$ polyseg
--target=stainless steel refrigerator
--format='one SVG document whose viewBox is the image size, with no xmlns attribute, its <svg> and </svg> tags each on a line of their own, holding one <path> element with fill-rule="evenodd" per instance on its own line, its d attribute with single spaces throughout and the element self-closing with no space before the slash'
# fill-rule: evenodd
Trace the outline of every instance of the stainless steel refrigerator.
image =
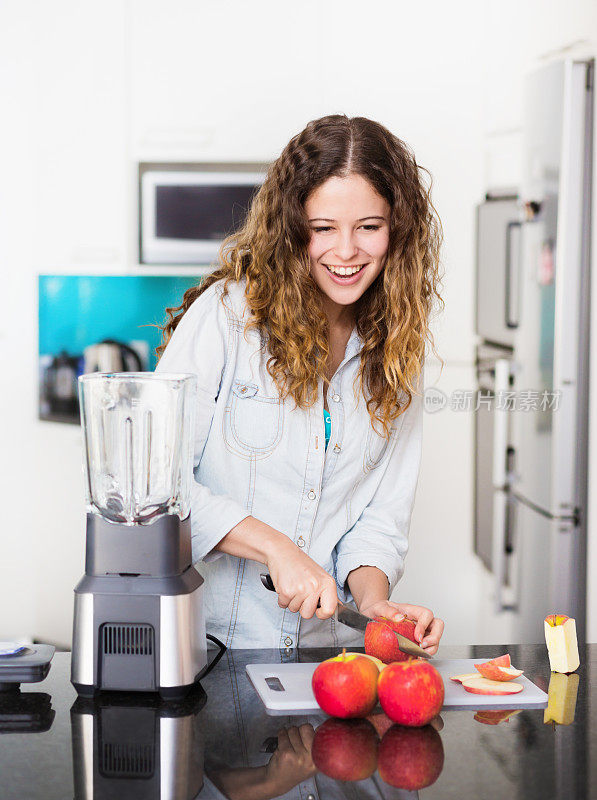
<svg viewBox="0 0 597 800">
<path fill-rule="evenodd" d="M 516 195 L 490 196 L 478 209 L 477 246 L 477 361 L 478 387 L 475 420 L 476 429 L 475 550 L 493 575 L 495 613 L 509 612 L 512 620 L 512 641 L 535 642 L 543 641 L 543 618 L 549 613 L 563 613 L 576 618 L 579 637 L 584 640 L 586 609 L 586 537 L 587 487 L 590 218 L 592 157 L 593 61 L 566 60 L 543 67 L 526 78 L 523 127 L 522 184 Z"/>
</svg>

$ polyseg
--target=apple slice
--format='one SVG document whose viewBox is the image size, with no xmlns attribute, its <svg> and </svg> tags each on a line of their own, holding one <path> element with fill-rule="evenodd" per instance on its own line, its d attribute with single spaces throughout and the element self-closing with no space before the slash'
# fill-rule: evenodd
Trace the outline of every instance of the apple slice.
<svg viewBox="0 0 597 800">
<path fill-rule="evenodd" d="M 517 714 L 521 713 L 521 709 L 516 709 L 512 710 L 477 710 L 474 716 L 475 720 L 483 724 L 496 725 L 502 722 L 509 722 L 510 718 Z"/>
<path fill-rule="evenodd" d="M 491 680 L 500 681 L 509 681 L 522 675 L 524 671 L 511 667 L 498 666 L 491 662 L 487 662 L 480 664 L 475 664 L 475 667 L 481 675 L 483 677 Z"/>
<path fill-rule="evenodd" d="M 450 679 L 456 682 L 461 682 L 461 683 L 465 680 L 469 679 L 478 678 L 478 673 L 467 673 L 458 675 L 452 676 L 451 675 Z"/>
<path fill-rule="evenodd" d="M 524 687 L 520 684 L 508 681 L 507 682 L 490 680 L 482 677 L 478 677 L 462 681 L 463 688 L 470 693 L 485 695 L 505 695 L 518 693 L 522 691 Z"/>
<path fill-rule="evenodd" d="M 346 653 L 346 655 L 358 655 L 367 658 L 373 662 L 377 667 L 380 673 L 387 665 L 377 657 L 364 653 Z"/>
<path fill-rule="evenodd" d="M 511 667 L 511 660 L 509 654 L 505 654 L 501 656 L 494 659 L 491 659 L 484 663 L 492 664 L 496 666 L 507 667 Z"/>
</svg>

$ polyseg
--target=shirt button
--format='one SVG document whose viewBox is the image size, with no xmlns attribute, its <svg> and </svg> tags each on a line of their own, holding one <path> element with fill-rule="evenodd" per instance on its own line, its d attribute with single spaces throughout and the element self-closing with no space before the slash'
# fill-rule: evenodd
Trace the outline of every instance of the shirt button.
<svg viewBox="0 0 597 800">
<path fill-rule="evenodd" d="M 306 800 L 316 800 L 315 796 L 312 794 L 308 794 Z"/>
<path fill-rule="evenodd" d="M 338 443 L 336 443 L 333 449 L 333 452 L 336 453 L 336 454 L 341 452 L 341 445 Z"/>
<path fill-rule="evenodd" d="M 305 541 L 303 537 L 301 536 L 300 536 L 297 541 L 297 545 L 302 548 L 303 547 L 305 546 Z"/>
<path fill-rule="evenodd" d="M 312 500 L 316 498 L 316 494 L 314 490 L 310 490 L 307 496 L 308 496 L 308 498 Z"/>
<path fill-rule="evenodd" d="M 341 399 L 340 397 L 337 393 L 332 396 L 332 400 L 337 403 L 338 401 L 339 403 Z"/>
<path fill-rule="evenodd" d="M 287 636 L 284 640 L 285 645 L 288 647 L 290 647 L 293 643 L 293 641 L 291 637 Z"/>
</svg>

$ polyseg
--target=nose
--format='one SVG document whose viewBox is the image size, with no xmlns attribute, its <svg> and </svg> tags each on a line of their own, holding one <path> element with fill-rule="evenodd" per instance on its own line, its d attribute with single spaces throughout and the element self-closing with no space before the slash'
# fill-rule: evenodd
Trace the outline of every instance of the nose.
<svg viewBox="0 0 597 800">
<path fill-rule="evenodd" d="M 334 252 L 338 259 L 344 262 L 348 262 L 358 254 L 358 246 L 353 236 L 353 231 L 349 229 L 350 230 L 340 231 L 334 247 Z"/>
</svg>

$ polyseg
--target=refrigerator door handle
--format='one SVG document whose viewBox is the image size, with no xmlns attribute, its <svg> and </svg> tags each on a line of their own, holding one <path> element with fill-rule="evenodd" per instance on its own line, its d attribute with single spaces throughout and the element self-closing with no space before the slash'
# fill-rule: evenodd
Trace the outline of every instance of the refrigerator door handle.
<svg viewBox="0 0 597 800">
<path fill-rule="evenodd" d="M 507 497 L 505 491 L 495 491 L 493 498 L 493 519 L 492 523 L 493 531 L 492 543 L 493 545 L 492 560 L 494 583 L 494 591 L 493 595 L 495 612 L 500 613 L 506 609 L 503 597 L 505 578 L 505 571 L 506 563 L 505 559 L 507 514 Z"/>
<path fill-rule="evenodd" d="M 505 275 L 504 310 L 504 321 L 507 328 L 511 329 L 515 329 L 519 327 L 518 306 L 518 273 L 519 257 L 515 261 L 515 266 L 516 272 L 513 272 L 513 232 L 516 228 L 519 233 L 522 226 L 521 221 L 511 221 L 507 224 L 506 231 L 506 252 Z M 518 256 L 520 249 L 520 240 L 516 251 Z M 516 300 L 515 304 L 512 300 Z"/>
<path fill-rule="evenodd" d="M 512 597 L 506 597 L 508 590 L 506 586 L 507 570 L 507 548 L 513 543 L 510 528 L 510 510 L 508 506 L 508 493 L 509 469 L 512 453 L 509 444 L 509 433 L 508 422 L 509 418 L 508 403 L 503 401 L 510 389 L 511 361 L 507 359 L 497 359 L 495 363 L 494 406 L 493 468 L 492 470 L 494 491 L 493 502 L 492 537 L 492 561 L 494 580 L 494 607 L 497 614 L 512 608 Z"/>
<path fill-rule="evenodd" d="M 508 492 L 506 500 L 506 513 L 504 559 L 508 566 L 504 568 L 504 578 L 502 583 L 505 602 L 502 598 L 502 611 L 517 611 L 519 604 L 519 558 L 517 548 L 516 515 L 514 497 Z"/>
<path fill-rule="evenodd" d="M 514 502 L 512 496 L 509 492 L 499 490 L 494 492 L 493 509 L 493 548 L 492 557 L 494 581 L 494 612 L 499 613 L 510 611 L 516 611 L 518 607 L 518 558 L 515 552 L 516 537 L 515 526 Z"/>
<path fill-rule="evenodd" d="M 511 363 L 509 359 L 497 359 L 495 363 L 494 404 L 494 421 L 492 482 L 495 489 L 506 489 L 508 481 L 508 422 L 509 415 L 507 403 L 500 407 L 500 398 L 506 398 L 510 387 Z"/>
</svg>

